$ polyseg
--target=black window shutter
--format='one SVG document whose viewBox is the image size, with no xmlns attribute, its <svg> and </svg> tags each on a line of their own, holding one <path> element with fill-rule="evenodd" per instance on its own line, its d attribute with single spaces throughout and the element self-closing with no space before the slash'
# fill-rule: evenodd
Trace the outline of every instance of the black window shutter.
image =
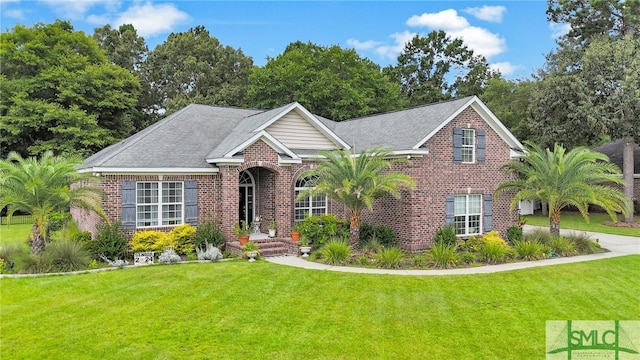
<svg viewBox="0 0 640 360">
<path fill-rule="evenodd" d="M 445 224 L 449 224 L 454 222 L 455 210 L 455 205 L 454 201 L 455 199 L 454 195 L 447 195 L 446 198 L 445 203 L 445 207 L 446 215 Z"/>
<path fill-rule="evenodd" d="M 479 162 L 483 162 L 485 161 L 486 147 L 485 142 L 486 144 L 485 137 L 485 130 L 479 129 L 478 129 L 476 133 L 477 135 L 477 142 L 476 146 L 477 156 L 477 161 Z"/>
<path fill-rule="evenodd" d="M 484 232 L 488 232 L 492 230 L 493 229 L 492 220 L 492 195 L 490 194 L 484 194 L 484 198 L 483 211 L 483 218 Z"/>
<path fill-rule="evenodd" d="M 454 128 L 453 131 L 453 158 L 454 162 L 462 162 L 462 129 L 460 128 Z"/>
<path fill-rule="evenodd" d="M 121 210 L 122 226 L 127 229 L 134 229 L 136 226 L 136 181 L 123 181 L 121 184 Z"/>
<path fill-rule="evenodd" d="M 184 192 L 185 214 L 185 223 L 195 226 L 198 224 L 198 185 L 196 181 L 184 181 Z"/>
</svg>

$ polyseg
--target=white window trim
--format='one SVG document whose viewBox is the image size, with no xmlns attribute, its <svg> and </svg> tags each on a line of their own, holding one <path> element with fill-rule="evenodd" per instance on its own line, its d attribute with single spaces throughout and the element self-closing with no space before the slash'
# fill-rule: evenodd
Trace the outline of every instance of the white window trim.
<svg viewBox="0 0 640 360">
<path fill-rule="evenodd" d="M 477 163 L 476 162 L 476 148 L 477 144 L 476 135 L 476 130 L 471 128 L 463 128 L 462 131 L 462 141 L 461 146 L 462 150 L 467 149 L 471 149 L 471 156 L 472 160 L 470 161 L 464 161 L 464 151 L 462 151 L 462 163 L 469 164 Z M 469 145 L 464 145 L 465 133 L 465 132 L 469 131 L 473 133 L 472 134 L 473 144 Z"/>
<path fill-rule="evenodd" d="M 295 218 L 297 210 L 304 209 L 307 215 L 305 217 L 312 215 L 314 209 L 324 209 L 323 215 L 326 215 L 328 210 L 328 205 L 327 198 L 326 194 L 313 195 L 311 194 L 307 197 L 308 205 L 307 207 L 298 207 L 297 203 L 303 200 L 296 200 L 299 193 L 306 190 L 310 189 L 310 187 L 300 187 L 296 186 L 294 189 L 294 209 L 293 213 L 294 219 L 294 223 L 300 222 L 305 219 L 297 219 Z M 324 201 L 325 207 L 314 207 L 313 204 L 314 203 L 313 199 L 314 195 L 316 197 L 320 196 L 324 197 Z M 295 181 L 297 183 L 301 178 Z"/>
<path fill-rule="evenodd" d="M 456 234 L 456 236 L 461 237 L 471 236 L 478 235 L 482 234 L 483 224 L 483 198 L 482 194 L 462 194 L 454 196 L 454 227 L 455 225 L 455 218 L 459 216 L 465 216 L 465 232 L 460 234 Z M 455 215 L 455 198 L 460 197 L 465 196 L 465 215 Z M 478 196 L 479 198 L 480 209 L 479 213 L 469 214 L 469 200 L 471 196 Z M 470 233 L 469 230 L 469 216 L 479 216 L 478 224 L 479 224 L 477 233 Z"/>
<path fill-rule="evenodd" d="M 139 229 L 152 228 L 173 227 L 185 224 L 185 205 L 184 200 L 185 194 L 184 181 L 136 181 L 136 228 Z M 158 203 L 138 203 L 138 184 L 156 183 L 158 186 Z M 177 183 L 181 184 L 182 190 L 181 189 L 182 198 L 182 202 L 163 202 L 162 187 L 162 183 Z M 148 205 L 157 206 L 157 225 L 140 226 L 138 217 L 139 213 L 138 208 L 141 206 L 149 206 Z M 163 205 L 181 205 L 181 216 L 179 224 L 173 224 L 163 225 L 163 213 L 162 209 Z"/>
</svg>

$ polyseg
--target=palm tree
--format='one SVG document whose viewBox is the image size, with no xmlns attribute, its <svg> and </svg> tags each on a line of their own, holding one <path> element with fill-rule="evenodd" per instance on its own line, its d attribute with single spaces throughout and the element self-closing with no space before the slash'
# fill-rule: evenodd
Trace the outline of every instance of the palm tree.
<svg viewBox="0 0 640 360">
<path fill-rule="evenodd" d="M 75 166 L 81 162 L 78 158 L 65 158 L 53 155 L 52 151 L 47 151 L 38 159 L 33 157 L 25 159 L 13 151 L 5 160 L 0 160 L 0 209 L 8 205 L 10 217 L 16 211 L 21 211 L 32 215 L 34 219 L 31 238 L 32 254 L 38 254 L 42 252 L 47 242 L 47 232 L 50 216 L 54 211 L 66 210 L 73 206 L 94 211 L 103 216 L 101 205 L 102 193 L 100 189 L 89 184 L 97 179 L 87 173 L 77 173 Z"/>
<path fill-rule="evenodd" d="M 342 203 L 350 210 L 350 232 L 349 241 L 350 245 L 356 245 L 359 239 L 362 209 L 372 209 L 374 200 L 388 194 L 400 199 L 400 189 L 411 189 L 415 187 L 415 180 L 406 174 L 388 171 L 394 163 L 402 162 L 402 159 L 391 159 L 392 155 L 390 151 L 382 148 L 375 148 L 362 152 L 357 155 L 352 155 L 348 150 L 328 151 L 319 152 L 327 159 L 316 167 L 306 171 L 302 176 L 317 179 L 315 186 L 301 193 L 298 198 L 299 199 L 315 194 L 323 193 L 337 201 Z"/>
<path fill-rule="evenodd" d="M 620 212 L 626 215 L 628 200 L 622 192 L 612 185 L 624 183 L 620 175 L 620 170 L 614 165 L 610 163 L 607 156 L 584 147 L 578 147 L 567 152 L 565 148 L 560 145 L 556 144 L 553 151 L 548 149 L 544 150 L 532 143 L 527 143 L 526 156 L 512 159 L 504 166 L 505 171 L 514 177 L 500 184 L 496 192 L 498 195 L 507 192 L 515 192 L 511 205 L 511 210 L 515 209 L 521 200 L 539 200 L 548 204 L 549 209 L 550 231 L 552 235 L 558 236 L 560 231 L 560 216 L 561 210 L 570 205 L 576 207 L 587 222 L 589 204 L 597 205 L 603 209 L 611 216 L 612 220 L 616 220 L 616 212 Z"/>
</svg>

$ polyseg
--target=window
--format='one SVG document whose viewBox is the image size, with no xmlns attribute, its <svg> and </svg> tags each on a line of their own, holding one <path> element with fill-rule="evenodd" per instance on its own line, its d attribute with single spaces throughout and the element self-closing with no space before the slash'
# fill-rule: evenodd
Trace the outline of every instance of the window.
<svg viewBox="0 0 640 360">
<path fill-rule="evenodd" d="M 136 185 L 136 227 L 144 227 L 174 225 L 178 225 L 183 223 L 183 182 L 138 182 Z"/>
<path fill-rule="evenodd" d="M 318 195 L 310 195 L 300 200 L 295 202 L 294 209 L 294 221 L 297 222 L 304 220 L 307 216 L 324 215 L 327 213 L 327 203 L 325 194 L 320 194 Z M 303 191 L 313 187 L 317 178 L 301 178 L 296 181 L 294 194 L 295 198 Z"/>
<path fill-rule="evenodd" d="M 474 163 L 475 143 L 475 131 L 472 129 L 462 129 L 462 163 Z"/>
<path fill-rule="evenodd" d="M 454 223 L 457 235 L 473 235 L 480 234 L 481 224 L 481 212 L 482 196 L 478 194 L 471 194 L 469 195 L 456 195 L 454 199 Z"/>
</svg>

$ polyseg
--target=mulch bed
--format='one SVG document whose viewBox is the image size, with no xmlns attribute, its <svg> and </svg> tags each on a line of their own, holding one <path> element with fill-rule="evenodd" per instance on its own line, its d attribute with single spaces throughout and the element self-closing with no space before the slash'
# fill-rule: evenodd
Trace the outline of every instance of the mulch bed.
<svg viewBox="0 0 640 360">
<path fill-rule="evenodd" d="M 640 222 L 636 221 L 634 223 L 616 222 L 608 221 L 606 221 L 601 224 L 608 226 L 617 227 L 636 228 L 640 228 Z"/>
</svg>

